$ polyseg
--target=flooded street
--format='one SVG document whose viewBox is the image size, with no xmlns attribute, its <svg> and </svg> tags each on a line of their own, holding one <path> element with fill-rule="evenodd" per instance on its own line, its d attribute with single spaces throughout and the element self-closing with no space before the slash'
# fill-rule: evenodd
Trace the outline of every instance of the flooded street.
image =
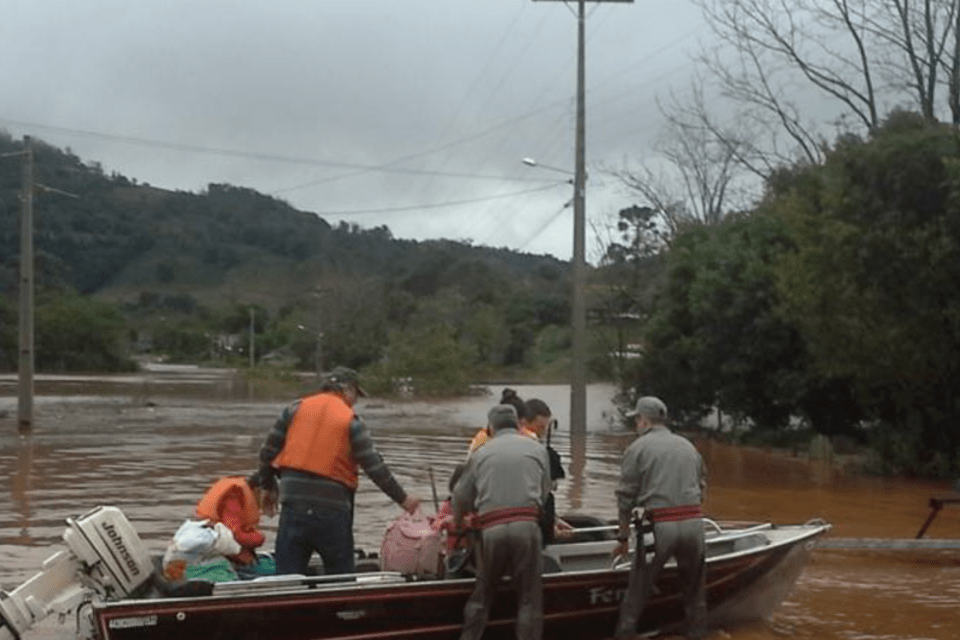
<svg viewBox="0 0 960 640">
<path fill-rule="evenodd" d="M 247 474 L 255 468 L 258 446 L 285 404 L 296 395 L 288 389 L 257 387 L 221 373 L 186 368 L 120 377 L 38 377 L 33 436 L 17 436 L 16 378 L 0 377 L 0 545 L 0 588 L 11 589 L 37 571 L 42 561 L 60 548 L 65 519 L 104 503 L 121 507 L 150 548 L 161 550 L 210 482 L 224 474 Z M 839 640 L 952 640 L 960 636 L 960 551 L 818 550 L 813 555 L 795 590 L 770 622 L 729 630 L 713 636 L 741 640 L 788 638 Z M 820 517 L 832 523 L 834 537 L 913 538 L 929 513 L 928 499 L 950 493 L 950 484 L 857 476 L 789 455 L 699 441 L 710 472 L 705 510 L 713 519 L 797 523 Z M 464 456 L 471 435 L 484 424 L 487 409 L 497 400 L 501 387 L 492 387 L 492 395 L 440 403 L 393 403 L 370 398 L 357 405 L 382 453 L 400 482 L 432 511 L 432 488 L 444 499 L 450 471 Z M 566 419 L 568 390 L 557 386 L 516 386 L 522 398 L 540 397 L 553 407 L 562 424 L 552 441 L 564 460 L 569 475 L 557 491 L 558 511 L 615 517 L 613 493 L 618 476 L 621 452 L 632 437 L 608 420 L 612 387 L 592 386 L 589 392 L 589 430 L 583 464 L 572 465 Z M 356 543 L 376 552 L 388 523 L 401 511 L 363 476 L 357 498 Z M 946 506 L 930 528 L 926 537 L 960 539 L 960 508 Z M 266 521 L 267 548 L 272 548 L 277 518 Z M 68 637 L 46 628 L 31 637 Z"/>
</svg>

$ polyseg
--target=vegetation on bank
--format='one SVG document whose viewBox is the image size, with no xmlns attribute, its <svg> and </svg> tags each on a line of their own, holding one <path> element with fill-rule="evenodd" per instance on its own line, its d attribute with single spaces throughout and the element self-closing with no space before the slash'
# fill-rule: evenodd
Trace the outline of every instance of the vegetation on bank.
<svg viewBox="0 0 960 640">
<path fill-rule="evenodd" d="M 727 217 L 721 225 L 684 228 L 657 257 L 663 276 L 643 310 L 645 352 L 627 374 L 645 391 L 672 398 L 671 406 L 691 422 L 715 409 L 759 432 L 788 436 L 799 427 L 869 445 L 875 451 L 879 471 L 954 478 L 960 471 L 960 376 L 960 300 L 960 139 L 953 127 L 930 123 L 910 113 L 894 112 L 883 126 L 865 138 L 845 136 L 826 152 L 824 163 L 784 169 L 769 183 L 765 198 L 755 210 Z"/>
<path fill-rule="evenodd" d="M 589 369 L 592 378 L 616 379 L 630 395 L 653 393 L 666 398 L 681 425 L 695 425 L 714 410 L 742 427 L 737 438 L 799 447 L 801 439 L 820 433 L 849 447 L 870 446 L 875 471 L 945 477 L 960 475 L 960 295 L 960 142 L 955 129 L 897 111 L 868 136 L 843 136 L 826 150 L 823 162 L 784 167 L 769 180 L 759 205 L 710 224 L 688 223 L 665 235 L 654 207 L 632 207 L 619 212 L 616 236 L 599 265 L 589 270 Z M 569 273 L 560 261 L 447 241 L 420 243 L 393 240 L 387 229 L 331 228 L 324 221 L 248 190 L 213 184 L 207 194 L 170 194 L 104 175 L 71 156 L 46 148 L 39 156 L 44 179 L 97 202 L 81 215 L 70 214 L 72 204 L 39 204 L 36 365 L 40 371 L 122 370 L 137 352 L 217 366 L 248 366 L 251 335 L 258 376 L 343 364 L 361 369 L 376 394 L 437 396 L 465 393 L 476 379 L 564 381 L 570 368 Z M 0 369 L 16 367 L 15 222 L 16 178 L 0 172 L 3 264 L 0 268 Z M 15 143 L 0 136 L 0 152 Z"/>
</svg>

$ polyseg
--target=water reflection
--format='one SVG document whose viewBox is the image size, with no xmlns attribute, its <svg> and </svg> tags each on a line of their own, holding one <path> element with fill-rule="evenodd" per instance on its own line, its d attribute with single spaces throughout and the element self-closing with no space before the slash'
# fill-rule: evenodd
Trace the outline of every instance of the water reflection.
<svg viewBox="0 0 960 640">
<path fill-rule="evenodd" d="M 0 587 L 10 588 L 26 579 L 60 546 L 65 518 L 102 504 L 117 505 L 130 517 L 148 546 L 158 551 L 193 508 L 202 491 L 219 475 L 252 471 L 260 442 L 296 389 L 255 385 L 228 375 L 186 371 L 182 379 L 167 372 L 157 380 L 39 380 L 34 434 L 27 439 L 16 435 L 15 396 L 0 396 L 0 443 L 0 496 L 10 496 L 9 508 L 0 510 Z M 771 623 L 730 631 L 734 640 L 770 640 L 783 637 L 836 640 L 873 638 L 946 640 L 960 636 L 955 604 L 960 598 L 960 552 L 819 552 L 801 578 L 797 589 Z M 833 523 L 835 536 L 912 538 L 926 517 L 928 497 L 947 492 L 947 483 L 861 477 L 792 455 L 698 441 L 710 471 L 705 511 L 720 519 L 798 523 L 819 516 Z M 391 404 L 372 398 L 359 405 L 377 445 L 402 484 L 430 505 L 434 489 L 445 498 L 449 475 L 466 454 L 468 442 L 502 389 L 494 386 L 487 395 L 456 402 Z M 520 396 L 544 398 L 560 419 L 561 429 L 550 436 L 569 474 L 557 489 L 558 511 L 615 517 L 613 493 L 619 474 L 620 455 L 633 436 L 610 420 L 612 387 L 589 388 L 590 427 L 583 442 L 571 442 L 567 419 L 569 394 L 565 386 L 518 387 Z M 384 529 L 401 511 L 363 475 L 357 496 L 356 541 L 364 549 L 378 550 Z M 947 508 L 930 527 L 929 537 L 960 538 L 960 512 Z M 277 519 L 266 522 L 267 546 L 272 546 Z"/>
<path fill-rule="evenodd" d="M 33 452 L 33 439 L 24 435 L 20 439 L 20 445 L 17 452 L 17 471 L 12 483 L 11 495 L 14 509 L 19 515 L 20 535 L 16 543 L 23 544 L 29 540 L 29 525 L 31 516 L 30 501 Z"/>
</svg>

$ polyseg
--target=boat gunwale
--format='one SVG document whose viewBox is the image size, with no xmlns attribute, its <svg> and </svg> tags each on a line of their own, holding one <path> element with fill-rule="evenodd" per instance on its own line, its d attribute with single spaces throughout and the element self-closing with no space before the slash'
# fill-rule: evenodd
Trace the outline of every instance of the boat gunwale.
<svg viewBox="0 0 960 640">
<path fill-rule="evenodd" d="M 363 578 L 372 574 L 356 573 L 345 576 L 344 581 L 323 583 L 315 580 L 323 576 L 290 576 L 290 580 L 299 584 L 284 585 L 281 580 L 275 589 L 267 586 L 267 581 L 233 581 L 222 584 L 250 586 L 250 588 L 198 596 L 177 596 L 129 598 L 91 603 L 94 609 L 105 612 L 139 607 L 162 608 L 184 604 L 199 605 L 203 603 L 220 604 L 233 600 L 279 599 L 321 596 L 330 599 L 360 595 L 373 596 L 380 592 L 401 593 L 406 597 L 419 590 L 434 590 L 441 586 L 443 591 L 455 591 L 459 587 L 473 587 L 475 577 L 414 579 L 403 577 L 397 580 L 359 582 L 351 580 L 347 576 Z M 785 547 L 792 547 L 814 539 L 832 528 L 826 522 L 791 525 L 772 526 L 750 533 L 762 535 L 762 531 L 785 533 L 789 534 L 766 544 L 732 551 L 706 558 L 708 566 L 762 553 L 766 555 Z M 542 575 L 545 590 L 551 585 L 580 581 L 594 582 L 603 576 L 624 574 L 629 570 L 629 562 L 615 567 L 597 568 L 555 572 Z M 608 544 L 612 547 L 616 541 L 605 540 L 571 544 Z M 713 543 L 731 540 L 712 538 Z M 666 568 L 673 566 L 671 561 Z M 384 572 L 392 575 L 396 572 Z"/>
</svg>

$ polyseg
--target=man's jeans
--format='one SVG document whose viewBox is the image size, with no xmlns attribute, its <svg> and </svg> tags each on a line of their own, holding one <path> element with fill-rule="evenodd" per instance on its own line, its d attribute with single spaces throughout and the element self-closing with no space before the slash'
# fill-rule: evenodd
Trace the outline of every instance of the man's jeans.
<svg viewBox="0 0 960 640">
<path fill-rule="evenodd" d="M 334 509 L 311 501 L 290 500 L 282 502 L 275 551 L 277 574 L 306 574 L 309 561 L 313 552 L 318 552 L 322 559 L 325 574 L 354 573 L 354 545 L 352 528 L 353 510 Z"/>
</svg>

